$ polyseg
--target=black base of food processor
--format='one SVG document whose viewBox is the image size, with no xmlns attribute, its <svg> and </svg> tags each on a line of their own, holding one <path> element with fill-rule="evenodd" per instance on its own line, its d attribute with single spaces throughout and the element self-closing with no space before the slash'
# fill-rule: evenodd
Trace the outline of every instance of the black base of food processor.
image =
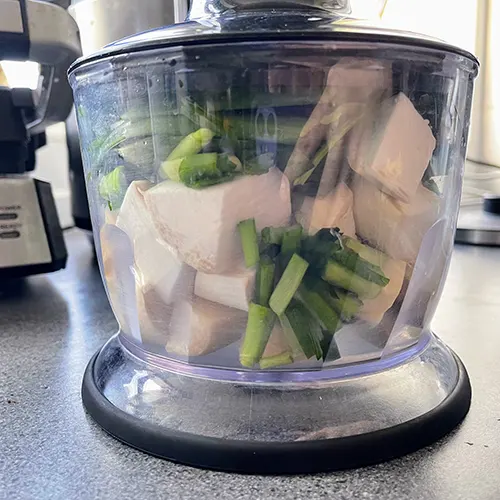
<svg viewBox="0 0 500 500">
<path fill-rule="evenodd" d="M 488 203 L 483 203 L 483 205 L 461 207 L 460 211 L 455 238 L 456 243 L 489 246 L 500 246 L 500 196 L 496 196 L 497 203 L 494 207 L 495 211 L 486 209 Z M 485 201 L 491 201 L 491 199 L 486 198 Z"/>
<path fill-rule="evenodd" d="M 471 397 L 471 388 L 466 368 L 458 357 L 438 340 L 433 338 L 446 350 L 457 369 L 456 382 L 442 402 L 418 417 L 378 430 L 333 438 L 313 437 L 308 440 L 287 441 L 230 439 L 200 435 L 168 428 L 168 414 L 161 415 L 163 424 L 153 423 L 150 418 L 140 418 L 120 408 L 106 397 L 101 388 L 104 379 L 96 373 L 96 363 L 99 353 L 92 358 L 85 372 L 82 389 L 83 402 L 87 411 L 106 432 L 126 444 L 155 456 L 192 466 L 242 473 L 265 474 L 284 474 L 311 473 L 355 468 L 385 461 L 413 452 L 438 440 L 455 428 L 465 417 L 470 407 Z M 198 413 L 203 414 L 205 408 L 198 408 Z"/>
</svg>

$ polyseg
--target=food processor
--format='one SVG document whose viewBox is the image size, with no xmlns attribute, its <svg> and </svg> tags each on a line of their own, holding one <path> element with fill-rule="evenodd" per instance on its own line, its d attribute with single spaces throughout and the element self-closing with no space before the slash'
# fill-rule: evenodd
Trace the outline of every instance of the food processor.
<svg viewBox="0 0 500 500">
<path fill-rule="evenodd" d="M 473 85 L 479 62 L 470 54 L 438 40 L 395 31 L 355 18 L 356 1 L 194 0 L 187 23 L 130 36 L 76 62 L 70 69 L 98 259 L 108 296 L 120 329 L 91 360 L 84 376 L 82 392 L 84 407 L 103 429 L 125 443 L 154 455 L 194 466 L 250 473 L 300 473 L 355 467 L 393 458 L 436 441 L 460 423 L 470 407 L 471 390 L 466 370 L 459 358 L 431 331 L 430 323 L 440 296 L 450 260 L 459 204 Z"/>
</svg>

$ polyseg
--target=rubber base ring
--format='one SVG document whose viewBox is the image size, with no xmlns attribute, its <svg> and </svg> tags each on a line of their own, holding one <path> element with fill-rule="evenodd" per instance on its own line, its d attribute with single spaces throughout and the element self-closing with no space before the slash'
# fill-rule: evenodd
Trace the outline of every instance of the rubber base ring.
<svg viewBox="0 0 500 500">
<path fill-rule="evenodd" d="M 378 463 L 408 454 L 435 442 L 455 428 L 467 415 L 471 402 L 471 385 L 464 365 L 458 357 L 454 355 L 459 368 L 459 377 L 456 387 L 443 402 L 426 414 L 393 427 L 354 436 L 322 440 L 278 443 L 220 439 L 171 430 L 144 421 L 127 413 L 116 407 L 101 393 L 95 383 L 93 375 L 96 353 L 89 363 L 84 375 L 82 387 L 83 404 L 90 415 L 102 429 L 125 444 L 152 455 L 187 465 L 210 469 L 252 474 L 292 474 L 313 473 L 354 468 Z"/>
</svg>

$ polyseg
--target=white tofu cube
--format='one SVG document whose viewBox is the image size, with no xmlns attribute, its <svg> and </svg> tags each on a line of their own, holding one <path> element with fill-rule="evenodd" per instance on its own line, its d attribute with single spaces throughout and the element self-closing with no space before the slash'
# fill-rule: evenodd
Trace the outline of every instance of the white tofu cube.
<svg viewBox="0 0 500 500">
<path fill-rule="evenodd" d="M 397 200 L 379 190 L 374 184 L 357 175 L 354 181 L 353 191 L 354 195 L 354 214 L 357 235 L 369 241 L 371 245 L 387 254 L 394 259 L 414 263 L 417 257 L 423 237 L 428 230 L 437 219 L 439 208 L 439 197 L 431 191 L 420 185 L 410 203 L 405 203 Z"/>
<path fill-rule="evenodd" d="M 111 224 L 104 224 L 100 231 L 100 247 L 102 259 L 102 271 L 105 279 L 106 289 L 110 303 L 121 330 L 136 340 L 141 341 L 137 316 L 135 289 L 135 280 L 133 272 L 133 251 L 132 244 L 127 234 L 116 226 Z"/>
<path fill-rule="evenodd" d="M 337 188 L 325 197 L 312 197 L 308 196 L 304 197 L 302 204 L 298 211 L 295 215 L 298 223 L 302 225 L 310 234 L 314 234 L 323 228 L 331 228 L 338 227 L 342 233 L 352 237 L 355 237 L 355 223 L 353 213 L 353 193 L 344 183 L 340 183 Z"/>
<path fill-rule="evenodd" d="M 392 307 L 401 290 L 405 276 L 406 266 L 406 262 L 387 258 L 380 264 L 380 266 L 385 275 L 390 281 L 374 299 L 367 299 L 363 300 L 363 305 L 359 313 L 359 318 L 364 320 L 373 325 L 380 323 L 387 310 Z"/>
<path fill-rule="evenodd" d="M 382 97 L 391 87 L 391 65 L 378 59 L 363 59 L 359 57 L 346 57 L 339 60 L 329 71 L 324 91 L 319 101 L 302 130 L 285 169 L 285 173 L 291 182 L 310 168 L 310 162 L 318 148 L 323 140 L 339 142 L 367 107 L 379 101 Z M 330 153 L 324 172 L 325 182 L 321 182 L 320 189 L 323 195 L 323 185 L 326 184 L 325 193 L 333 187 L 328 180 L 334 181 L 339 168 L 338 161 Z M 335 152 L 336 148 L 332 148 L 331 152 Z"/>
<path fill-rule="evenodd" d="M 145 193 L 146 204 L 162 238 L 177 251 L 181 259 L 199 271 L 221 274 L 238 268 L 242 261 L 242 250 L 237 225 L 240 221 L 251 218 L 255 219 L 257 230 L 261 230 L 267 226 L 283 226 L 289 223 L 291 210 L 290 195 L 290 188 L 288 180 L 277 168 L 271 168 L 267 174 L 240 177 L 232 181 L 198 190 L 187 187 L 182 184 L 170 181 L 163 182 Z"/>
<path fill-rule="evenodd" d="M 128 187 L 121 206 L 116 217 L 116 225 L 128 235 L 133 243 L 137 239 L 148 229 L 154 225 L 150 217 L 146 217 L 144 197 L 145 192 L 153 186 L 149 181 L 133 181 Z"/>
<path fill-rule="evenodd" d="M 436 142 L 431 130 L 427 121 L 422 118 L 411 102 L 404 94 L 400 94 L 383 102 L 380 108 L 367 113 L 365 117 L 354 127 L 349 141 L 347 156 L 351 168 L 360 175 L 373 182 L 383 191 L 405 202 L 409 202 L 416 192 L 431 158 Z"/>
<path fill-rule="evenodd" d="M 164 241 L 158 231 L 145 204 L 144 197 L 146 191 L 151 185 L 146 181 L 134 181 L 129 186 L 124 199 L 116 222 L 117 226 L 127 233 L 133 243 L 136 278 L 140 285 L 143 293 L 147 293 L 149 289 L 153 289 L 165 304 L 171 304 L 175 301 L 191 295 L 194 286 L 195 270 L 182 261 L 175 250 Z"/>
<path fill-rule="evenodd" d="M 242 268 L 232 273 L 222 274 L 212 274 L 199 271 L 196 274 L 194 289 L 194 293 L 199 297 L 230 307 L 242 310 L 247 312 L 249 303 L 252 299 L 254 293 L 256 272 L 255 268 Z"/>
<path fill-rule="evenodd" d="M 329 93 L 329 99 L 333 106 L 337 106 L 346 103 L 361 103 L 366 105 L 370 104 L 372 99 L 380 98 L 391 86 L 391 65 L 386 62 L 379 59 L 362 59 L 358 57 L 344 57 L 329 70 L 325 92 Z"/>
<path fill-rule="evenodd" d="M 247 316 L 245 312 L 217 304 L 198 297 L 193 297 L 192 301 L 183 301 L 175 306 L 170 326 L 170 331 L 166 346 L 167 352 L 182 356 L 200 356 L 215 351 L 240 339 L 245 332 Z"/>
<path fill-rule="evenodd" d="M 137 312 L 142 343 L 165 346 L 168 338 L 172 312 L 172 306 L 165 304 L 154 288 L 144 291 L 143 287 L 138 283 L 136 283 L 136 296 Z"/>
</svg>

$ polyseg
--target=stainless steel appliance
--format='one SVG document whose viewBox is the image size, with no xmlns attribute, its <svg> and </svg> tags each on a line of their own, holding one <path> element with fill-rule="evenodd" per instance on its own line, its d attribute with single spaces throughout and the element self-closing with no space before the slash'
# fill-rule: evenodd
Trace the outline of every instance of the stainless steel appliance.
<svg viewBox="0 0 500 500">
<path fill-rule="evenodd" d="M 4 279 L 57 270 L 66 264 L 66 250 L 51 190 L 50 184 L 38 180 L 26 173 L 34 169 L 34 150 L 44 144 L 44 130 L 48 125 L 65 120 L 72 106 L 72 98 L 66 76 L 70 63 L 81 54 L 76 23 L 64 9 L 49 3 L 27 0 L 0 0 L 0 60 L 34 61 L 40 63 L 40 78 L 37 90 L 0 87 L 0 279 Z"/>
<path fill-rule="evenodd" d="M 188 5 L 188 0 L 149 0 L 145 1 L 135 0 L 72 0 L 69 11 L 76 21 L 79 27 L 83 53 L 87 54 L 98 50 L 109 43 L 124 37 L 143 31 L 183 21 L 187 15 Z"/>
</svg>

